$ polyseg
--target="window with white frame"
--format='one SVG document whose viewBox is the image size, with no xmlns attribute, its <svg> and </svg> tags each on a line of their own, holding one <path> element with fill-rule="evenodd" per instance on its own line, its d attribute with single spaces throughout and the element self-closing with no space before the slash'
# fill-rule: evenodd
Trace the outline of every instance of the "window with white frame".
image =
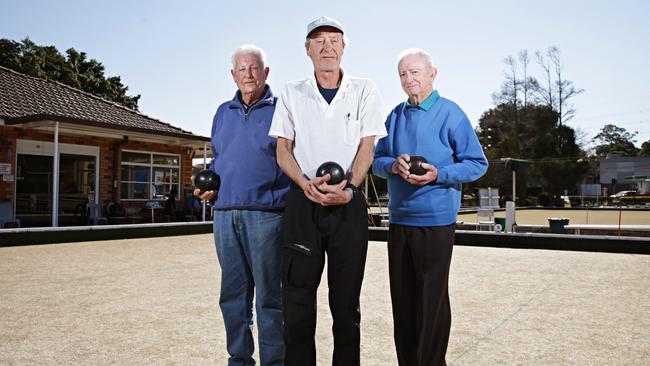
<svg viewBox="0 0 650 366">
<path fill-rule="evenodd" d="M 121 173 L 121 200 L 138 200 L 165 199 L 168 194 L 175 188 L 177 196 L 179 191 L 180 171 L 180 155 L 174 154 L 165 154 L 149 152 L 122 150 Z"/>
</svg>

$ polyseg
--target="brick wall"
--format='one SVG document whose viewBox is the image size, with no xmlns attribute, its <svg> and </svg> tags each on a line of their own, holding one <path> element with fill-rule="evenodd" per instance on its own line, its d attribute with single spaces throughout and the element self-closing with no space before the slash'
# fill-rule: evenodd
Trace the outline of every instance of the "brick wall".
<svg viewBox="0 0 650 366">
<path fill-rule="evenodd" d="M 184 193 L 191 189 L 190 175 L 192 170 L 191 159 L 188 153 L 188 149 L 181 146 L 175 146 L 135 141 L 129 141 L 125 143 L 121 140 L 102 137 L 59 134 L 59 143 L 93 146 L 98 146 L 100 151 L 99 191 L 100 195 L 99 202 L 102 206 L 102 211 L 105 207 L 105 203 L 112 201 L 114 196 L 119 202 L 120 194 L 120 170 L 118 166 L 117 174 L 114 178 L 114 151 L 123 149 L 179 154 L 181 158 L 180 187 L 178 208 L 184 207 Z M 10 163 L 14 177 L 14 182 L 5 182 L 0 179 L 0 201 L 5 200 L 14 201 L 16 166 L 16 139 L 23 139 L 53 142 L 53 134 L 10 126 L 0 126 L 0 163 Z M 122 204 L 126 207 L 144 207 L 144 201 L 127 201 Z M 121 158 L 118 152 L 117 159 L 118 164 Z M 119 183 L 114 187 L 114 181 Z"/>
<path fill-rule="evenodd" d="M 9 128 L 4 126 L 0 126 L 0 163 L 7 163 L 11 164 L 11 175 L 14 175 L 14 181 L 16 170 L 15 154 L 16 148 L 15 137 L 12 136 L 13 128 Z M 4 182 L 4 180 L 0 179 L 0 201 L 9 200 L 13 194 L 14 182 Z"/>
</svg>

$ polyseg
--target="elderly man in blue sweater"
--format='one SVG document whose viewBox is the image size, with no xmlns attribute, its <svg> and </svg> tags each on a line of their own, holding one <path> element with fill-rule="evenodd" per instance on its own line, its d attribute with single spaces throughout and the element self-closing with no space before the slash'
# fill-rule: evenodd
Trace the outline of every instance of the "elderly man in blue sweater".
<svg viewBox="0 0 650 366">
<path fill-rule="evenodd" d="M 398 68 L 402 88 L 409 98 L 393 109 L 386 121 L 388 135 L 376 145 L 373 173 L 388 179 L 390 223 L 388 242 L 389 270 L 394 322 L 394 335 L 399 365 L 417 366 L 444 365 L 451 323 L 451 313 L 448 292 L 448 278 L 454 240 L 456 216 L 461 202 L 461 185 L 479 178 L 486 172 L 488 164 L 476 135 L 467 117 L 460 107 L 453 102 L 440 96 L 433 86 L 437 71 L 428 53 L 419 49 L 409 49 L 400 54 Z M 428 162 L 420 165 L 427 171 L 419 176 L 409 172 L 409 162 L 413 154 L 424 157 Z"/>
<path fill-rule="evenodd" d="M 221 269 L 220 306 L 226 330 L 227 349 L 229 354 L 228 366 L 254 365 L 253 319 L 252 314 L 254 297 L 258 330 L 259 356 L 261 365 L 284 365 L 283 325 L 281 283 L 281 246 L 280 237 L 282 216 L 284 209 L 284 197 L 289 188 L 290 181 L 278 166 L 276 159 L 276 140 L 268 135 L 277 100 L 266 83 L 269 69 L 265 64 L 265 54 L 260 48 L 250 45 L 244 45 L 235 50 L 232 57 L 233 67 L 231 73 L 238 89 L 234 98 L 220 105 L 213 120 L 211 140 L 213 159 L 210 168 L 222 177 L 219 192 L 209 191 L 201 194 L 199 190 L 194 191 L 195 196 L 204 199 L 216 199 L 214 206 L 214 237 L 218 259 Z"/>
</svg>

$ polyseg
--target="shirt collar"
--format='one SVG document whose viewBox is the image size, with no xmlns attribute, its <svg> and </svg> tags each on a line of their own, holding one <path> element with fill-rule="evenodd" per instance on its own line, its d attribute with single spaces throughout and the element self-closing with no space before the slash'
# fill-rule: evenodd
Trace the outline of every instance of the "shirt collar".
<svg viewBox="0 0 650 366">
<path fill-rule="evenodd" d="M 434 90 L 431 95 L 419 104 L 415 106 L 411 104 L 409 99 L 406 100 L 405 105 L 407 108 L 412 107 L 418 107 L 426 111 L 428 111 L 435 103 L 439 98 L 439 94 L 437 90 Z"/>
<path fill-rule="evenodd" d="M 350 79 L 349 78 L 342 68 L 341 67 L 340 71 L 342 74 L 340 85 L 338 87 L 339 91 L 338 89 L 337 95 L 342 92 L 346 90 L 350 83 Z M 318 88 L 318 85 L 315 74 L 312 74 L 312 76 L 310 79 L 310 85 L 312 86 L 316 93 L 320 95 L 320 92 Z"/>
<path fill-rule="evenodd" d="M 249 107 L 260 104 L 266 104 L 273 105 L 274 101 L 274 96 L 268 83 L 265 87 L 265 92 L 262 98 L 251 105 Z M 241 100 L 241 91 L 237 90 L 236 94 L 230 103 L 230 108 L 243 108 Z"/>
</svg>

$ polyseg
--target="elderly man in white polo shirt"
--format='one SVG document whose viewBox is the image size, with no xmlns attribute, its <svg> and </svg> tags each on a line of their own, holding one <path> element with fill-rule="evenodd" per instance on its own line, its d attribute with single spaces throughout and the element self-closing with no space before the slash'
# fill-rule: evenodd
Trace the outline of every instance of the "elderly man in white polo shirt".
<svg viewBox="0 0 650 366">
<path fill-rule="evenodd" d="M 378 92 L 371 80 L 352 77 L 344 73 L 340 66 L 345 44 L 342 25 L 330 17 L 320 17 L 308 25 L 305 47 L 314 67 L 314 76 L 288 83 L 282 92 L 277 104 L 269 134 L 278 138 L 277 149 L 278 164 L 292 180 L 292 188 L 286 197 L 283 224 L 283 311 L 285 322 L 285 365 L 316 365 L 315 333 L 316 323 L 316 295 L 327 253 L 329 296 L 330 309 L 333 317 L 334 365 L 359 365 L 360 323 L 359 298 L 366 258 L 368 236 L 366 202 L 357 188 L 362 182 L 372 162 L 375 141 L 386 135 Z M 330 174 L 317 178 L 316 172 L 321 163 L 335 161 L 346 171 L 346 179 L 338 184 L 328 184 Z"/>
</svg>

